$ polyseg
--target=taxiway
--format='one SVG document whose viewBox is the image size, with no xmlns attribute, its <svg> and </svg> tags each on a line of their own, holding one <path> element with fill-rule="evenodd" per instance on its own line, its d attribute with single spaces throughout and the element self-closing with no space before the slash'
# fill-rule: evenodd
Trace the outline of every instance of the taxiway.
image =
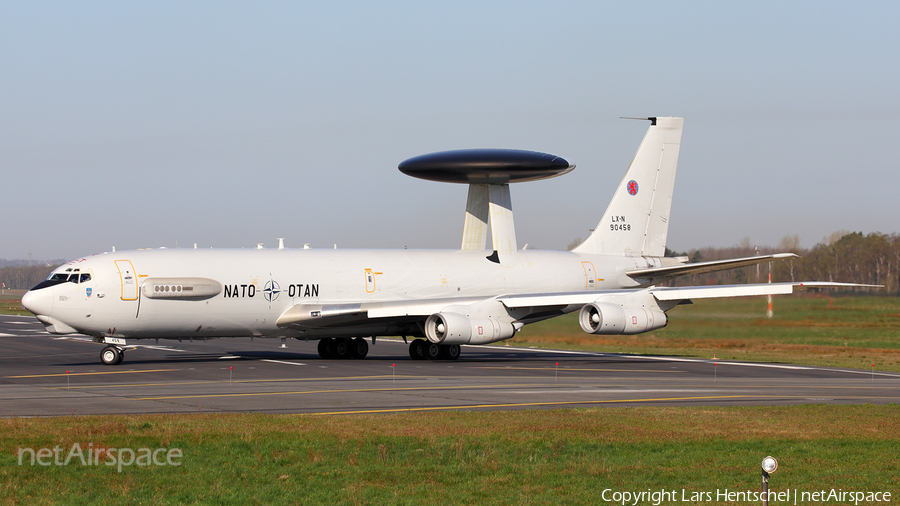
<svg viewBox="0 0 900 506">
<path fill-rule="evenodd" d="M 467 409 L 480 410 L 653 405 L 767 405 L 818 403 L 900 403 L 900 373 L 774 364 L 745 363 L 674 357 L 651 357 L 523 348 L 512 345 L 465 347 L 458 361 L 411 361 L 405 344 L 400 340 L 378 339 L 365 360 L 322 360 L 317 355 L 315 342 L 288 340 L 286 349 L 279 348 L 280 340 L 219 339 L 207 341 L 130 341 L 124 362 L 118 366 L 103 366 L 98 359 L 102 346 L 83 336 L 56 336 L 46 333 L 34 317 L 0 316 L 0 417 L 106 414 L 236 412 L 339 414 Z"/>
</svg>

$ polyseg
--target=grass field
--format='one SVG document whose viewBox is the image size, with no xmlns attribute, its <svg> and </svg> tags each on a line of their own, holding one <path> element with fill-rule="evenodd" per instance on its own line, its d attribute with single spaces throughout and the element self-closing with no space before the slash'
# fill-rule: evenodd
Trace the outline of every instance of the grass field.
<svg viewBox="0 0 900 506">
<path fill-rule="evenodd" d="M 620 408 L 542 411 L 423 413 L 338 417 L 249 415 L 144 416 L 103 416 L 0 420 L 0 504 L 589 504 L 602 503 L 601 490 L 635 491 L 668 489 L 682 492 L 759 490 L 761 459 L 769 454 L 779 459 L 779 468 L 770 481 L 772 489 L 886 491 L 900 493 L 900 406 L 830 406 L 817 405 L 786 407 L 698 408 Z M 72 461 L 68 466 L 17 465 L 18 448 L 70 448 L 76 442 L 85 448 L 179 448 L 183 453 L 179 467 L 125 466 L 120 474 L 115 466 L 85 466 Z"/>
<path fill-rule="evenodd" d="M 6 289 L 0 296 L 0 314 L 17 315 L 29 315 L 32 313 L 25 311 L 21 304 L 21 299 L 25 292 L 25 290 L 12 290 Z"/>
</svg>

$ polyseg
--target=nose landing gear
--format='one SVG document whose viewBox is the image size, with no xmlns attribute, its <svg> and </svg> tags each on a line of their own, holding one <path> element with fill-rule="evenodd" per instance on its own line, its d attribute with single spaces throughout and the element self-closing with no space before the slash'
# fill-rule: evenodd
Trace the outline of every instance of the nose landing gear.
<svg viewBox="0 0 900 506">
<path fill-rule="evenodd" d="M 124 350 L 116 346 L 109 345 L 104 348 L 101 352 L 101 361 L 106 365 L 117 365 L 121 363 L 124 358 Z"/>
</svg>

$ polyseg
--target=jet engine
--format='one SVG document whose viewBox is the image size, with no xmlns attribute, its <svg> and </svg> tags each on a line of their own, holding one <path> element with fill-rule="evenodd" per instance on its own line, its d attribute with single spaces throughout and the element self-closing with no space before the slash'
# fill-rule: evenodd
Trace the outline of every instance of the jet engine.
<svg viewBox="0 0 900 506">
<path fill-rule="evenodd" d="M 611 335 L 616 334 L 636 334 L 665 327 L 667 323 L 667 317 L 665 313 L 657 308 L 634 307 L 625 307 L 609 303 L 597 302 L 584 305 L 579 314 L 579 322 L 582 328 L 586 333 Z"/>
<path fill-rule="evenodd" d="M 515 333 L 515 328 L 511 322 L 506 322 L 495 318 L 485 317 L 470 318 L 459 313 L 437 313 L 428 317 L 425 323 L 425 333 L 428 340 L 433 343 L 446 345 L 457 344 L 486 344 L 511 338 Z"/>
</svg>

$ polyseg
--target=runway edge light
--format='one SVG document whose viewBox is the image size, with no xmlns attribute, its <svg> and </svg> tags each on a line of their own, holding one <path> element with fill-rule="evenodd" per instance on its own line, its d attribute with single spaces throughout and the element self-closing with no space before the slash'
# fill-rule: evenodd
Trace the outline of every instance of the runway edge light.
<svg viewBox="0 0 900 506">
<path fill-rule="evenodd" d="M 768 506 L 768 488 L 769 474 L 774 473 L 777 469 L 777 463 L 776 459 L 770 456 L 768 456 L 762 460 L 762 481 L 761 488 L 762 502 L 763 506 Z"/>
<path fill-rule="evenodd" d="M 771 456 L 767 456 L 762 462 L 762 470 L 769 474 L 774 473 L 777 469 L 777 460 Z"/>
</svg>

